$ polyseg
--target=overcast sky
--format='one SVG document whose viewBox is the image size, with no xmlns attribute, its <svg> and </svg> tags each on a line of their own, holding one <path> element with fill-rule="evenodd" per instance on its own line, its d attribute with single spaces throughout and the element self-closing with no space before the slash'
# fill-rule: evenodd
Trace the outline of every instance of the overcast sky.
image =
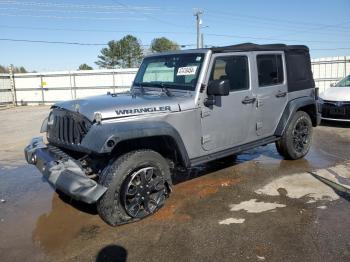
<svg viewBox="0 0 350 262">
<path fill-rule="evenodd" d="M 150 1 L 132 0 L 134 1 L 92 0 L 59 1 L 43 0 L 0 0 L 0 43 L 1 49 L 0 64 L 5 65 L 13 64 L 17 66 L 23 65 L 29 70 L 45 71 L 58 70 L 74 70 L 82 63 L 86 63 L 96 68 L 95 62 L 101 48 L 110 40 L 117 40 L 129 33 L 139 38 L 146 49 L 153 38 L 163 36 L 167 37 L 188 48 L 194 48 L 196 41 L 194 12 L 197 8 L 203 11 L 203 29 L 205 45 L 227 45 L 245 42 L 268 43 L 306 44 L 310 47 L 312 57 L 350 55 L 350 0 L 344 0 L 295 0 L 291 1 L 275 0 L 242 0 L 228 1 L 221 0 L 211 1 L 207 0 L 167 1 L 154 0 Z M 14 40 L 64 42 L 79 43 L 84 45 L 20 42 Z"/>
</svg>

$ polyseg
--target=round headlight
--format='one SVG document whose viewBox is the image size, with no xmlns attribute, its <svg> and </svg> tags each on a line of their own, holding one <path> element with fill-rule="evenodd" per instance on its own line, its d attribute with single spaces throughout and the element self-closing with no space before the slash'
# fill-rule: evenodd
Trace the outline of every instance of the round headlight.
<svg viewBox="0 0 350 262">
<path fill-rule="evenodd" d="M 54 123 L 54 114 L 51 112 L 53 111 L 51 111 L 48 118 L 48 125 L 53 125 Z"/>
</svg>

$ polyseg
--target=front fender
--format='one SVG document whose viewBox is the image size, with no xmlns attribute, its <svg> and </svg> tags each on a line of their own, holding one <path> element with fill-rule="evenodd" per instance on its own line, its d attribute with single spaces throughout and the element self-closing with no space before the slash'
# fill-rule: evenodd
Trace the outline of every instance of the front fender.
<svg viewBox="0 0 350 262">
<path fill-rule="evenodd" d="M 133 121 L 129 122 L 104 123 L 99 125 L 93 125 L 82 141 L 81 146 L 97 154 L 110 153 L 121 142 L 127 140 L 159 136 L 164 136 L 171 137 L 175 142 L 186 166 L 190 163 L 187 151 L 180 135 L 175 128 L 166 122 L 156 121 Z"/>
</svg>

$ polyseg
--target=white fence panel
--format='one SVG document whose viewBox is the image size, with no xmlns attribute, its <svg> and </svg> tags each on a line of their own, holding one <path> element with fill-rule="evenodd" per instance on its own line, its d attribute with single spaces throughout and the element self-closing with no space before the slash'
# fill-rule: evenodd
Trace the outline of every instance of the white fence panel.
<svg viewBox="0 0 350 262">
<path fill-rule="evenodd" d="M 42 100 L 42 94 L 40 77 L 37 76 L 32 74 L 15 74 L 16 94 L 17 98 L 17 102 L 20 104 L 32 103 L 33 102 L 40 103 Z"/>
<path fill-rule="evenodd" d="M 13 98 L 16 94 L 18 104 L 51 104 L 60 101 L 97 95 L 104 94 L 108 92 L 115 93 L 128 91 L 137 71 L 136 67 L 128 69 L 91 70 L 79 71 L 67 71 L 39 73 L 15 74 L 15 84 L 16 90 L 13 95 L 11 91 L 10 79 L 8 74 L 0 74 L 0 104 L 12 103 Z M 312 69 L 315 82 L 317 87 L 319 87 L 321 92 L 329 88 L 330 84 L 335 83 L 350 73 L 350 56 L 339 56 L 337 57 L 329 57 L 312 59 Z M 169 74 L 165 79 L 162 73 L 163 80 L 167 80 L 167 77 L 171 78 L 173 72 L 169 70 Z M 153 72 L 152 79 L 156 76 L 157 72 Z"/>
<path fill-rule="evenodd" d="M 13 94 L 11 91 L 11 89 L 10 78 L 8 74 L 0 74 L 0 106 L 11 104 L 13 103 Z"/>
<path fill-rule="evenodd" d="M 17 101 L 21 104 L 51 104 L 60 101 L 68 100 L 90 96 L 105 94 L 108 92 L 124 92 L 129 90 L 136 73 L 137 69 L 132 68 L 130 69 L 101 70 L 71 71 L 54 72 L 40 73 L 15 74 Z"/>
</svg>

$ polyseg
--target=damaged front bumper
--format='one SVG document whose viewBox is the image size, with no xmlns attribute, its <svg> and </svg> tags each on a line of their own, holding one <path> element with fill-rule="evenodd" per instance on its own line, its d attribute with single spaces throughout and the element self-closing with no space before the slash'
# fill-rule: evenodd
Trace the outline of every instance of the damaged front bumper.
<svg viewBox="0 0 350 262">
<path fill-rule="evenodd" d="M 94 203 L 106 192 L 107 188 L 102 186 L 95 181 L 87 177 L 82 168 L 76 160 L 70 157 L 58 148 L 44 143 L 42 137 L 36 137 L 38 138 L 33 138 L 29 145 L 24 149 L 26 161 L 30 164 L 35 165 L 52 186 L 56 189 L 75 199 L 89 204 Z"/>
</svg>

